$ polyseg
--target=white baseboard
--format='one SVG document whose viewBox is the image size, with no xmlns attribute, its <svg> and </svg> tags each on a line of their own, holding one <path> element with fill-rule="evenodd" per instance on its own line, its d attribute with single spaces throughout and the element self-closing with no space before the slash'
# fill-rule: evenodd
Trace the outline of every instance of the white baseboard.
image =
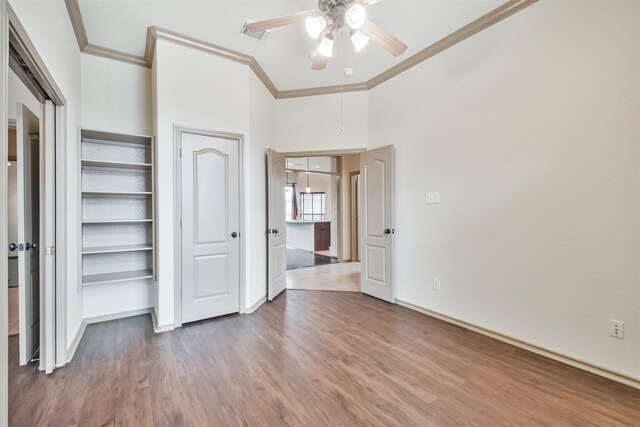
<svg viewBox="0 0 640 427">
<path fill-rule="evenodd" d="M 497 332 L 439 313 L 430 310 L 405 301 L 396 300 L 397 304 L 421 313 L 447 322 L 512 345 L 560 362 L 589 372 L 640 390 L 640 379 L 629 376 L 585 361 L 561 354 L 549 349 Z"/>
<path fill-rule="evenodd" d="M 153 323 L 154 332 L 156 333 L 160 333 L 174 330 L 175 329 L 175 325 L 174 324 L 164 325 L 159 325 L 155 308 L 151 308 L 150 311 Z"/>
<path fill-rule="evenodd" d="M 266 297 L 262 297 L 261 299 L 257 301 L 254 305 L 244 311 L 245 314 L 249 314 L 254 312 L 267 301 L 267 298 Z"/>
<path fill-rule="evenodd" d="M 68 363 L 72 360 L 83 336 L 87 326 L 87 321 L 83 320 L 76 335 L 71 343 L 68 348 L 66 354 L 67 358 L 66 363 Z"/>
<path fill-rule="evenodd" d="M 87 318 L 83 320 L 88 324 L 98 323 L 113 320 L 136 316 L 144 314 L 148 314 L 152 312 L 153 308 L 143 308 L 145 309 L 140 309 L 121 312 L 104 315 Z"/>
</svg>

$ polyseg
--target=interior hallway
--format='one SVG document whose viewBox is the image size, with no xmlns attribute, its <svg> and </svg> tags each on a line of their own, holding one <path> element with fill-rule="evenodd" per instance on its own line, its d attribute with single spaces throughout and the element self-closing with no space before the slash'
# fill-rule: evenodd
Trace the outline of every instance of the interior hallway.
<svg viewBox="0 0 640 427">
<path fill-rule="evenodd" d="M 287 289 L 310 290 L 337 291 L 341 291 L 360 292 L 360 276 L 361 264 L 358 262 L 344 262 L 332 264 L 292 270 L 287 270 Z"/>
<path fill-rule="evenodd" d="M 72 363 L 48 376 L 36 373 L 35 366 L 17 367 L 17 337 L 10 338 L 9 421 L 12 426 L 52 425 L 202 426 L 207 425 L 425 425 L 572 425 L 631 426 L 640 419 L 640 391 L 588 373 L 396 305 L 388 304 L 359 293 L 289 291 L 250 315 L 231 315 L 190 324 L 170 333 L 154 334 L 149 315 L 89 325 Z"/>
</svg>

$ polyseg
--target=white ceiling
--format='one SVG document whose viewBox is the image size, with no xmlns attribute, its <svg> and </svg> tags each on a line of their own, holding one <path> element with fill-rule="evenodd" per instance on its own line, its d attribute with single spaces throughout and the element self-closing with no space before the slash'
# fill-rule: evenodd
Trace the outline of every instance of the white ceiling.
<svg viewBox="0 0 640 427">
<path fill-rule="evenodd" d="M 409 45 L 404 55 L 394 57 L 381 48 L 371 43 L 357 55 L 348 39 L 335 41 L 334 55 L 325 71 L 311 71 L 308 55 L 319 43 L 307 35 L 303 24 L 274 29 L 266 42 L 260 42 L 238 35 L 243 19 L 260 20 L 317 7 L 316 0 L 105 0 L 78 0 L 89 43 L 144 57 L 147 27 L 155 25 L 221 46 L 254 56 L 278 89 L 285 90 L 363 82 L 373 77 L 500 5 L 505 0 L 386 0 L 366 8 L 369 17 Z M 348 67 L 356 69 L 352 78 L 343 78 L 341 70 Z"/>
</svg>

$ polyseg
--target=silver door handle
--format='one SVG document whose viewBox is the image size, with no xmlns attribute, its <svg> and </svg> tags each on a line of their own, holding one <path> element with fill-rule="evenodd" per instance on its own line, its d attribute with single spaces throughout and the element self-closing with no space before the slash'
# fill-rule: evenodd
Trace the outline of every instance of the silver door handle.
<svg viewBox="0 0 640 427">
<path fill-rule="evenodd" d="M 27 251 L 31 249 L 36 250 L 37 250 L 37 243 L 28 243 L 28 241 L 25 245 L 25 248 Z"/>
<path fill-rule="evenodd" d="M 13 252 L 14 251 L 18 248 L 18 245 L 17 244 L 12 242 L 11 244 L 10 242 L 8 249 L 9 247 L 9 250 Z"/>
</svg>

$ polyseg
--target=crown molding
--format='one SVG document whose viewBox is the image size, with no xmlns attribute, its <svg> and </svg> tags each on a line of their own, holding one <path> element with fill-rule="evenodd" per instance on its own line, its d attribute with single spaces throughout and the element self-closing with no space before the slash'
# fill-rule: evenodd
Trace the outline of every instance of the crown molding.
<svg viewBox="0 0 640 427">
<path fill-rule="evenodd" d="M 86 32 L 81 15 L 78 0 L 65 0 L 65 3 L 69 16 L 76 38 L 80 51 L 82 52 L 88 44 L 88 40 Z"/>
<path fill-rule="evenodd" d="M 322 95 L 351 92 L 363 91 L 367 91 L 369 88 L 366 82 L 364 83 L 357 83 L 341 85 L 327 86 L 311 88 L 280 91 L 279 91 L 275 97 L 277 99 L 283 99 L 303 97 Z"/>
<path fill-rule="evenodd" d="M 170 30 L 157 27 L 150 27 L 148 31 L 146 53 L 147 59 L 151 58 L 147 63 L 148 67 L 152 65 L 152 56 L 155 49 L 155 44 L 158 40 L 162 40 L 186 47 L 199 50 L 228 60 L 246 65 L 252 70 L 270 92 L 274 98 L 278 98 L 278 90 L 254 57 L 246 54 L 242 53 L 188 36 Z M 150 47 L 152 43 L 154 47 Z"/>
<path fill-rule="evenodd" d="M 148 67 L 147 63 L 146 58 L 104 47 L 88 43 L 81 52 L 87 54 L 101 57 L 144 67 Z"/>
<path fill-rule="evenodd" d="M 381 73 L 365 82 L 330 86 L 279 91 L 255 58 L 252 56 L 204 41 L 170 30 L 154 26 L 148 27 L 147 32 L 144 57 L 138 56 L 89 43 L 81 16 L 78 0 L 65 0 L 69 15 L 81 52 L 148 68 L 152 68 L 157 40 L 163 40 L 183 46 L 199 50 L 232 61 L 246 65 L 251 69 L 275 99 L 284 99 L 370 90 L 434 56 L 535 3 L 540 0 L 510 0 L 484 15 Z"/>
<path fill-rule="evenodd" d="M 368 88 L 371 89 L 412 68 L 430 58 L 482 31 L 523 9 L 535 3 L 540 0 L 511 0 L 484 15 L 441 39 L 387 70 L 367 81 Z"/>
</svg>

